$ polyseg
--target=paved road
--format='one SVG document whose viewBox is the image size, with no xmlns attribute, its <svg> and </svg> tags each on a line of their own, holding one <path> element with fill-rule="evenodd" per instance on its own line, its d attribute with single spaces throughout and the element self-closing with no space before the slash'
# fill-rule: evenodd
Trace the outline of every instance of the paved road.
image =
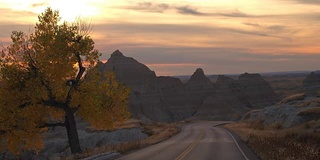
<svg viewBox="0 0 320 160">
<path fill-rule="evenodd" d="M 225 122 L 209 121 L 204 121 L 206 122 L 201 122 L 185 125 L 182 129 L 181 133 L 165 141 L 130 154 L 119 158 L 119 160 L 247 160 L 247 157 L 238 146 L 231 135 L 223 128 L 216 126 Z"/>
</svg>

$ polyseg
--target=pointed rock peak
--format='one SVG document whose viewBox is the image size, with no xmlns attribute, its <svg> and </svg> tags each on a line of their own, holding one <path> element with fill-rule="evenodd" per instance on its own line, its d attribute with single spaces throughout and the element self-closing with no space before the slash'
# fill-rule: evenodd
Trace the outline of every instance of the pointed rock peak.
<svg viewBox="0 0 320 160">
<path fill-rule="evenodd" d="M 208 79 L 205 75 L 203 69 L 201 68 L 197 68 L 195 72 L 193 74 L 190 79 L 192 80 L 193 79 Z"/>
<path fill-rule="evenodd" d="M 156 81 L 156 76 L 154 72 L 150 70 L 147 66 L 139 62 L 133 58 L 124 56 L 118 49 L 111 54 L 111 56 L 105 64 L 101 68 L 105 71 L 113 71 L 116 75 L 117 80 L 121 82 L 126 84 L 126 85 L 131 87 L 144 86 L 148 85 Z"/>
<path fill-rule="evenodd" d="M 193 73 L 196 74 L 203 74 L 204 76 L 204 72 L 202 68 L 197 68 L 195 72 Z"/>
<path fill-rule="evenodd" d="M 198 76 L 202 77 L 206 77 L 202 68 L 197 68 L 195 72 L 193 73 L 192 77 L 200 77 Z"/>
<path fill-rule="evenodd" d="M 208 77 L 205 76 L 204 71 L 200 68 L 198 68 L 191 77 L 187 83 L 188 84 L 190 85 L 195 84 L 212 85 L 212 84 Z"/>
<path fill-rule="evenodd" d="M 111 57 L 123 57 L 123 53 L 122 53 L 118 50 L 114 51 L 111 55 Z"/>
</svg>

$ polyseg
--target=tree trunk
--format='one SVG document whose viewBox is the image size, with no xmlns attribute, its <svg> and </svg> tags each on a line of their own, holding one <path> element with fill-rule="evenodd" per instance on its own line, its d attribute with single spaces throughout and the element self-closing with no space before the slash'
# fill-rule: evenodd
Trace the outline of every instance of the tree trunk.
<svg viewBox="0 0 320 160">
<path fill-rule="evenodd" d="M 80 146 L 78 134 L 75 120 L 74 113 L 70 107 L 66 107 L 65 110 L 66 115 L 65 120 L 65 126 L 67 130 L 69 144 L 71 149 L 71 151 L 73 154 L 76 153 L 81 153 L 81 148 Z"/>
</svg>

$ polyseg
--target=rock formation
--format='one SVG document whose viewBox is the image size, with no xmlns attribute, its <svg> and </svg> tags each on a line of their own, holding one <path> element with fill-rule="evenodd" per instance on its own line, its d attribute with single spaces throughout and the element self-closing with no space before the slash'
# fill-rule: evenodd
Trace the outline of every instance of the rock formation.
<svg viewBox="0 0 320 160">
<path fill-rule="evenodd" d="M 215 87 L 215 91 L 205 98 L 205 99 L 198 110 L 196 116 L 199 117 L 206 119 L 215 120 L 229 120 L 234 118 L 233 115 L 235 114 L 239 114 L 239 115 L 243 114 L 248 110 L 244 104 L 240 101 L 236 95 L 233 90 L 233 86 L 234 86 L 236 82 L 237 81 L 229 77 L 223 75 L 219 75 L 216 82 Z"/>
<path fill-rule="evenodd" d="M 161 98 L 160 94 L 159 89 L 156 84 L 158 84 L 158 79 L 153 71 L 152 71 L 145 65 L 140 63 L 133 58 L 124 56 L 119 50 L 112 53 L 110 58 L 108 59 L 107 63 L 99 63 L 98 66 L 101 71 L 113 71 L 116 75 L 117 80 L 124 83 L 131 88 L 131 94 L 129 98 L 129 111 L 136 117 L 146 117 L 153 120 L 160 121 L 167 121 L 170 119 L 169 115 L 164 109 L 163 105 L 161 105 Z"/>
<path fill-rule="evenodd" d="M 315 95 L 308 95 L 303 93 L 301 94 L 292 95 L 285 98 L 274 106 L 267 107 L 262 109 L 256 110 L 251 111 L 246 114 L 242 120 L 248 122 L 255 122 L 262 121 L 266 126 L 274 124 L 279 124 L 284 127 L 287 128 L 294 126 L 299 125 L 312 120 L 316 121 L 320 119 L 320 98 Z"/>
<path fill-rule="evenodd" d="M 186 84 L 186 88 L 190 90 L 200 90 L 211 89 L 213 88 L 213 84 L 209 79 L 209 78 L 205 76 L 204 71 L 200 68 L 198 68 L 193 74 L 189 80 Z"/>
<path fill-rule="evenodd" d="M 188 118 L 192 116 L 209 119 L 222 120 L 230 120 L 235 113 L 241 115 L 253 108 L 261 108 L 274 103 L 279 99 L 267 82 L 263 80 L 259 74 L 250 74 L 246 73 L 240 76 L 238 80 L 233 79 L 222 75 L 219 76 L 215 85 L 205 75 L 202 69 L 198 68 L 186 83 L 182 83 L 180 79 L 171 77 L 156 77 L 155 73 L 146 66 L 132 58 L 124 56 L 118 49 L 111 56 L 107 63 L 98 63 L 100 71 L 110 70 L 114 71 L 119 81 L 123 82 L 132 89 L 129 101 L 129 109 L 134 117 L 151 119 L 151 120 L 168 122 L 177 121 Z"/>
<path fill-rule="evenodd" d="M 316 72 L 312 72 L 305 78 L 303 82 L 304 86 L 309 87 L 315 86 L 319 86 L 320 84 L 320 74 L 317 74 Z"/>
<path fill-rule="evenodd" d="M 107 63 L 104 64 L 100 63 L 99 65 L 99 69 L 102 70 L 109 70 L 113 71 L 116 75 L 117 79 L 121 82 L 122 82 L 131 87 L 136 87 L 140 88 L 141 86 L 145 86 L 151 84 L 155 82 L 157 78 L 154 72 L 152 71 L 146 66 L 140 63 L 134 59 L 129 57 L 124 56 L 119 50 L 116 50 L 116 51 L 112 53 L 110 58 L 109 58 Z"/>
<path fill-rule="evenodd" d="M 232 89 L 238 97 L 240 101 L 242 101 L 247 107 L 256 108 L 262 108 L 266 106 L 272 105 L 279 101 L 280 100 L 278 96 L 272 89 L 270 85 L 258 74 L 253 74 L 243 73 L 245 74 L 241 74 Z"/>
<path fill-rule="evenodd" d="M 183 86 L 183 84 L 179 78 L 177 78 L 166 76 L 159 76 L 161 77 L 157 77 L 158 87 L 160 87 L 160 88 L 165 90 L 169 90 L 174 88 Z"/>
<path fill-rule="evenodd" d="M 219 75 L 216 82 L 215 87 L 215 92 L 211 93 L 202 103 L 196 115 L 199 117 L 206 117 L 206 119 L 218 119 L 229 120 L 235 118 L 234 115 L 243 115 L 247 111 L 257 108 L 262 108 L 276 103 L 279 99 L 268 83 L 258 74 L 250 74 L 246 73 L 239 76 L 238 80 L 235 80 L 229 77 L 223 75 Z"/>
</svg>

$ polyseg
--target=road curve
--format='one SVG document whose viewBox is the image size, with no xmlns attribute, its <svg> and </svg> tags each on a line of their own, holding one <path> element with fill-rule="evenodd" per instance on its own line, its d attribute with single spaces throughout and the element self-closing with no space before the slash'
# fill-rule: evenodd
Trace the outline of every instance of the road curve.
<svg viewBox="0 0 320 160">
<path fill-rule="evenodd" d="M 247 156 L 243 152 L 235 141 L 233 136 L 226 130 L 218 126 L 216 126 L 226 122 L 212 121 L 206 121 L 202 122 L 194 123 L 183 126 L 181 133 L 165 141 L 160 143 L 143 149 L 124 156 L 119 158 L 119 160 L 248 160 Z"/>
</svg>

